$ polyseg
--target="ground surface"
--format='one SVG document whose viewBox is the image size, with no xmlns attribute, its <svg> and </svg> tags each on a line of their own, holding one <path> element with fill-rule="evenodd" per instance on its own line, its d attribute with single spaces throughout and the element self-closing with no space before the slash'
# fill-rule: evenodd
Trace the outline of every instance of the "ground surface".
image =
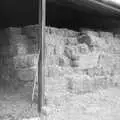
<svg viewBox="0 0 120 120">
<path fill-rule="evenodd" d="M 27 87 L 25 88 L 21 88 L 20 90 L 16 91 L 12 91 L 12 93 L 9 89 L 9 93 L 7 90 L 5 93 L 2 91 L 0 93 L 0 120 L 19 120 L 19 119 L 21 120 L 23 118 L 28 118 L 38 116 L 37 111 L 37 105 L 33 103 L 31 107 L 31 101 L 32 89 L 31 87 Z"/>
<path fill-rule="evenodd" d="M 48 110 L 47 117 L 48 120 L 120 120 L 120 89 L 118 88 L 111 88 L 104 90 L 100 90 L 95 93 L 87 93 L 83 95 L 75 95 L 69 93 L 60 97 L 61 98 L 56 97 L 52 103 L 48 103 L 47 110 Z M 7 92 L 5 93 L 1 92 L 0 95 L 0 120 L 18 120 L 24 118 L 36 117 L 38 116 L 37 111 L 37 107 L 35 102 L 32 106 L 31 108 L 31 95 L 32 89 L 29 87 L 25 87 L 27 88 L 22 89 L 17 92 L 13 92 L 11 93 Z"/>
<path fill-rule="evenodd" d="M 55 110 L 55 106 L 50 107 L 53 109 L 48 117 L 48 120 L 52 120 L 50 119 L 57 120 L 119 120 L 120 118 L 120 89 L 116 88 L 109 88 L 111 89 L 103 90 L 99 90 L 98 92 L 94 93 L 90 93 L 83 95 L 72 95 L 64 96 L 63 100 L 62 98 L 60 99 L 65 101 L 60 102 L 63 104 L 59 104 L 55 105 L 57 106 Z"/>
</svg>

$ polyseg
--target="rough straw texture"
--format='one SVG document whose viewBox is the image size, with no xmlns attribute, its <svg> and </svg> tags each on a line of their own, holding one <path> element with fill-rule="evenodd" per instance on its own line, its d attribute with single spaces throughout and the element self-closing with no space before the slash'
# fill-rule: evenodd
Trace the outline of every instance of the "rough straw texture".
<svg viewBox="0 0 120 120">
<path fill-rule="evenodd" d="M 120 92 L 118 88 L 120 84 L 120 37 L 118 34 L 114 35 L 109 32 L 104 32 L 102 31 L 96 32 L 92 30 L 82 29 L 81 32 L 76 32 L 71 30 L 46 27 L 45 48 L 45 105 L 47 113 L 46 114 L 47 120 L 90 120 L 88 119 L 97 120 L 120 120 L 119 112 L 120 105 L 119 101 L 120 97 L 118 93 Z M 31 69 L 26 69 L 36 65 L 37 63 L 36 55 L 38 54 L 38 44 L 37 33 L 40 29 L 39 25 L 32 26 L 28 26 L 20 29 L 14 28 L 6 30 L 9 35 L 10 40 L 9 54 L 11 55 L 13 70 L 16 74 L 15 79 L 22 81 L 33 81 L 35 73 L 35 71 Z M 31 117 L 35 115 L 29 111 L 22 115 L 25 117 L 31 113 Z M 33 108 L 31 111 L 33 112 Z"/>
<path fill-rule="evenodd" d="M 116 90 L 112 88 L 113 92 L 111 96 L 107 95 L 109 92 L 109 88 L 114 87 L 119 87 L 119 73 L 120 67 L 119 69 L 119 64 L 120 56 L 119 58 L 120 50 L 120 40 L 119 35 L 112 36 L 114 34 L 107 32 L 97 32 L 90 30 L 83 30 L 81 34 L 76 33 L 76 35 L 69 35 L 69 32 L 64 34 L 59 35 L 59 33 L 55 32 L 51 32 L 51 34 L 46 34 L 46 85 L 45 83 L 46 89 L 46 101 L 48 114 L 47 116 L 48 120 L 54 119 L 55 120 L 73 120 L 73 119 L 77 120 L 81 119 L 82 120 L 87 119 L 85 120 L 91 119 L 95 120 L 99 119 L 104 120 L 108 119 L 110 120 L 119 119 L 119 114 L 112 111 L 114 104 L 117 104 L 114 106 L 119 106 L 119 104 L 114 103 L 110 102 Z M 102 96 L 102 92 L 105 92 L 105 94 Z M 118 109 L 119 107 L 114 108 L 119 111 Z M 105 99 L 102 102 L 101 99 Z M 117 99 L 114 100 L 117 102 Z M 119 99 L 119 95 L 117 98 Z M 84 100 L 84 102 L 81 101 Z"/>
</svg>

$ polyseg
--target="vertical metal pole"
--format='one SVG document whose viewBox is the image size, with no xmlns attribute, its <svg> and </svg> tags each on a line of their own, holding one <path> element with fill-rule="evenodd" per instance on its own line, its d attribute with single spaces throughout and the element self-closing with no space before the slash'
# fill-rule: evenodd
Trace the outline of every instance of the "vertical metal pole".
<svg viewBox="0 0 120 120">
<path fill-rule="evenodd" d="M 46 4 L 46 0 L 39 0 L 39 22 L 40 30 L 38 30 L 39 32 L 38 31 L 39 46 L 40 54 L 38 64 L 38 111 L 41 115 L 41 111 L 44 104 L 44 92 L 45 82 L 44 71 L 45 73 L 44 68 L 44 60 L 45 54 L 44 56 L 45 52 L 45 21 L 46 13 L 45 15 Z"/>
</svg>

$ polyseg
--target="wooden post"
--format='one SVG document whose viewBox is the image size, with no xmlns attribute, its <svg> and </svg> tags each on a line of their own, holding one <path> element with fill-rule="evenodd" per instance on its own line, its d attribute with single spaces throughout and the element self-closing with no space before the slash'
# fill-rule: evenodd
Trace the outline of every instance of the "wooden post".
<svg viewBox="0 0 120 120">
<path fill-rule="evenodd" d="M 39 45 L 40 54 L 38 64 L 38 111 L 41 115 L 41 111 L 44 104 L 44 89 L 45 85 L 43 84 L 45 84 L 45 80 L 44 73 L 45 72 L 44 69 L 44 65 L 45 49 L 45 21 L 46 13 L 45 15 L 46 4 L 46 0 L 39 0 L 39 22 L 40 30 L 37 31 L 39 31 L 38 34 L 39 43 L 38 47 Z"/>
</svg>

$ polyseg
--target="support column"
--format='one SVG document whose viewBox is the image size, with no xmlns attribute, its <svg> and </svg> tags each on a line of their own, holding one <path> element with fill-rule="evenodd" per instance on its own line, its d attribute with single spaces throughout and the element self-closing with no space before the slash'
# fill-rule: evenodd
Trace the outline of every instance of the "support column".
<svg viewBox="0 0 120 120">
<path fill-rule="evenodd" d="M 45 71 L 44 67 L 45 69 L 45 62 L 44 64 L 45 58 L 45 29 L 46 13 L 46 0 L 39 0 L 39 22 L 40 30 L 38 30 L 39 32 L 38 31 L 39 46 L 40 53 L 38 65 L 38 113 L 41 114 L 42 107 L 44 106 L 44 96 L 45 90 L 44 92 L 45 84 L 45 77 L 44 75 Z"/>
</svg>

